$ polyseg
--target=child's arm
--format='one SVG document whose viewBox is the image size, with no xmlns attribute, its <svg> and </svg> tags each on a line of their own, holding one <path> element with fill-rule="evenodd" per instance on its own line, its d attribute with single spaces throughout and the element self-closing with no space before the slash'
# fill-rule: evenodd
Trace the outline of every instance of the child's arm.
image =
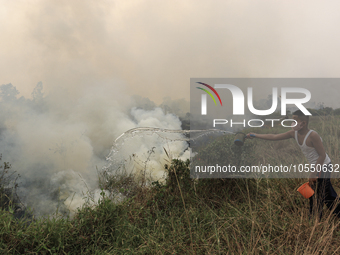
<svg viewBox="0 0 340 255">
<path fill-rule="evenodd" d="M 292 138 L 294 137 L 294 130 L 291 130 L 284 133 L 278 134 L 264 134 L 248 133 L 246 136 L 246 138 L 251 138 L 253 137 L 268 140 L 282 140 Z M 253 135 L 255 136 L 250 136 Z"/>
</svg>

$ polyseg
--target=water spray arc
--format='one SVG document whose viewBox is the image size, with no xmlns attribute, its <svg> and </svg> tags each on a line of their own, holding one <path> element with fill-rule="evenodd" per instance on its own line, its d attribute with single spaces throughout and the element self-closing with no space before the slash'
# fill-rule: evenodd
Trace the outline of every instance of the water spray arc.
<svg viewBox="0 0 340 255">
<path fill-rule="evenodd" d="M 130 141 L 130 145 L 133 145 L 133 142 L 131 143 L 132 138 L 137 139 L 147 140 L 152 143 L 152 146 L 157 145 L 162 149 L 162 148 L 170 143 L 185 143 L 180 147 L 184 149 L 178 152 L 179 156 L 189 149 L 188 147 L 188 143 L 199 139 L 205 136 L 213 134 L 235 134 L 237 133 L 225 130 L 216 129 L 200 130 L 176 130 L 160 128 L 148 127 L 137 127 L 139 128 L 134 128 L 127 131 L 118 136 L 115 140 L 109 154 L 106 159 L 109 164 L 102 169 L 109 172 L 116 171 L 122 167 L 126 164 L 126 159 L 121 156 L 125 155 L 122 151 L 123 146 L 126 146 Z M 133 153 L 132 150 L 131 148 L 130 153 Z"/>
</svg>

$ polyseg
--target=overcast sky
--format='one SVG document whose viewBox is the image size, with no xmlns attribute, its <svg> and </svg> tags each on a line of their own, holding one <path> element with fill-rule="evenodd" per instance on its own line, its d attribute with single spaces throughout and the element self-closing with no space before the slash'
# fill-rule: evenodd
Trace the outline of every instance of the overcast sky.
<svg viewBox="0 0 340 255">
<path fill-rule="evenodd" d="M 340 1 L 253 0 L 215 1 L 187 0 L 183 1 L 135 0 L 107 1 L 71 0 L 0 0 L 0 84 L 12 83 L 23 95 L 28 96 L 39 81 L 43 82 L 45 93 L 64 92 L 77 97 L 83 89 L 101 84 L 115 86 L 128 95 L 137 94 L 159 103 L 168 95 L 173 99 L 185 98 L 189 100 L 190 77 L 339 77 L 340 41 L 338 30 L 340 23 Z M 327 92 L 324 97 L 320 101 L 327 101 Z M 330 92 L 334 97 L 338 93 Z"/>
</svg>

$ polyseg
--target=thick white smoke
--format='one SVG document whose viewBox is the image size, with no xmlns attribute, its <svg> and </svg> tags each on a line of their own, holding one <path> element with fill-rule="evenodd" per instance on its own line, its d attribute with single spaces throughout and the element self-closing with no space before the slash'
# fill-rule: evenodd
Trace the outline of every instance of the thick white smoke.
<svg viewBox="0 0 340 255">
<path fill-rule="evenodd" d="M 100 85 L 87 89 L 76 98 L 62 93 L 55 95 L 44 95 L 42 84 L 38 83 L 32 94 L 32 98 L 20 97 L 20 94 L 12 84 L 0 85 L 0 152 L 3 156 L 3 160 L 11 163 L 14 170 L 21 175 L 18 194 L 25 205 L 34 208 L 36 215 L 42 215 L 54 213 L 58 206 L 74 211 L 85 202 L 84 198 L 87 191 L 94 191 L 95 201 L 98 201 L 99 194 L 97 169 L 99 170 L 107 164 L 106 157 L 109 153 L 114 140 L 122 133 L 132 128 L 148 126 L 170 129 L 181 129 L 181 123 L 178 117 L 170 113 L 165 114 L 161 108 L 153 107 L 146 110 L 137 105 L 133 98 L 125 96 L 115 85 Z M 161 170 L 162 164 L 161 160 L 164 156 L 163 144 L 151 137 L 136 137 L 133 142 L 134 147 L 121 147 L 124 158 L 134 154 L 142 160 L 147 151 L 156 146 L 155 152 L 149 161 L 150 173 L 155 179 L 160 178 L 163 174 Z M 179 141 L 176 145 L 172 144 L 170 149 L 180 155 L 186 148 L 186 143 Z"/>
<path fill-rule="evenodd" d="M 177 116 L 171 113 L 165 114 L 161 108 L 156 108 L 150 111 L 146 111 L 142 109 L 134 107 L 131 111 L 131 116 L 136 124 L 136 127 L 151 127 L 150 129 L 144 130 L 137 129 L 135 132 L 128 132 L 121 137 L 117 142 L 110 155 L 109 159 L 111 164 L 108 170 L 110 172 L 120 169 L 130 173 L 132 172 L 146 174 L 149 179 L 158 180 L 164 178 L 164 165 L 170 162 L 172 158 L 176 158 L 181 157 L 181 159 L 189 158 L 190 153 L 187 149 L 188 145 L 185 141 L 187 138 L 180 131 L 181 129 L 181 123 Z M 174 130 L 178 130 L 179 132 L 166 132 L 167 129 Z M 131 155 L 130 159 L 126 163 L 127 155 Z M 159 130 L 165 130 L 160 132 Z"/>
</svg>

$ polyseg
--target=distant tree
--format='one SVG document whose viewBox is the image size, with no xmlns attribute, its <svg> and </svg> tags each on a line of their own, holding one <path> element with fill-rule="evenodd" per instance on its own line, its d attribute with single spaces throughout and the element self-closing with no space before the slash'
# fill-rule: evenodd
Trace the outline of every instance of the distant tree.
<svg viewBox="0 0 340 255">
<path fill-rule="evenodd" d="M 17 95 L 19 94 L 19 92 L 10 82 L 9 84 L 5 84 L 0 86 L 0 97 L 3 101 L 7 101 L 15 100 Z"/>
<path fill-rule="evenodd" d="M 323 115 L 329 115 L 333 113 L 333 108 L 329 107 L 325 107 L 324 109 L 323 107 Z"/>
<path fill-rule="evenodd" d="M 43 95 L 44 95 L 42 91 L 43 89 L 43 87 L 42 82 L 38 82 L 32 93 L 32 97 L 34 102 L 36 102 L 40 103 L 43 99 Z"/>
<path fill-rule="evenodd" d="M 320 115 L 319 111 L 315 109 L 307 108 L 307 110 L 313 115 L 311 116 L 316 116 Z"/>
<path fill-rule="evenodd" d="M 338 108 L 334 110 L 333 113 L 335 115 L 340 115 L 340 108 Z"/>
</svg>

